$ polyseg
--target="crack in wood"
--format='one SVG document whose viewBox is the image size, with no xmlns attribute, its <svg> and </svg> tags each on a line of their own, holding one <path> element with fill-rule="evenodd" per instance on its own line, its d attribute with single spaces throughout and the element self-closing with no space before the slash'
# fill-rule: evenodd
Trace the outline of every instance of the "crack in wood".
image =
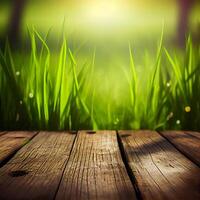
<svg viewBox="0 0 200 200">
<path fill-rule="evenodd" d="M 119 135 L 118 131 L 116 131 L 118 144 L 122 159 L 124 164 L 127 171 L 127 173 L 130 179 L 136 194 L 136 196 L 138 200 L 142 200 L 142 198 L 143 200 L 142 195 L 138 186 L 137 181 L 133 173 L 131 168 L 130 167 L 128 163 L 128 161 L 123 145 Z M 127 137 L 131 135 L 129 134 L 124 134 L 123 137 Z"/>
</svg>

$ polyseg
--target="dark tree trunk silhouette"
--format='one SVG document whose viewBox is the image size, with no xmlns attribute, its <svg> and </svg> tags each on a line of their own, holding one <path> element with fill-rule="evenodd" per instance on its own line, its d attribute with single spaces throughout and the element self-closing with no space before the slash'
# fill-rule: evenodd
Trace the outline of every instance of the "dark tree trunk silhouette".
<svg viewBox="0 0 200 200">
<path fill-rule="evenodd" d="M 14 0 L 13 2 L 11 14 L 8 26 L 8 38 L 12 46 L 13 44 L 14 46 L 18 44 L 20 39 L 20 28 L 22 20 L 23 13 L 26 1 L 27 0 Z"/>
<path fill-rule="evenodd" d="M 178 39 L 179 45 L 184 46 L 186 37 L 188 33 L 189 20 L 191 9 L 194 3 L 194 0 L 179 0 L 179 14 L 178 31 Z"/>
</svg>

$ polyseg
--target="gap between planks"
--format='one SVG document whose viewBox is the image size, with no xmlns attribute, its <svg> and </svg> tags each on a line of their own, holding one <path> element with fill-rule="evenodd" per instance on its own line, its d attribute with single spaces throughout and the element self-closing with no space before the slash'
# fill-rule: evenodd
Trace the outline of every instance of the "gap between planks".
<svg viewBox="0 0 200 200">
<path fill-rule="evenodd" d="M 120 138 L 120 142 L 122 142 L 126 157 L 126 161 L 127 161 L 135 177 L 143 199 L 183 199 L 200 199 L 199 183 L 200 185 L 200 170 L 198 166 L 187 158 L 170 143 L 163 137 L 155 131 L 146 131 L 142 130 L 140 131 L 119 131 Z"/>
<path fill-rule="evenodd" d="M 34 138 L 38 133 L 39 132 L 29 131 L 12 131 L 8 132 L 4 131 L 6 132 L 0 132 L 0 168 L 8 162 L 20 149 Z"/>
<path fill-rule="evenodd" d="M 138 200 L 142 200 L 142 197 L 141 192 L 138 186 L 137 181 L 133 172 L 128 162 L 126 155 L 125 150 L 120 137 L 119 134 L 118 130 L 117 132 L 116 130 L 118 145 L 121 155 L 123 161 L 127 171 L 127 175 L 128 174 L 134 188 L 136 195 L 136 196 Z"/>
<path fill-rule="evenodd" d="M 73 134 L 75 134 L 75 137 L 73 141 L 71 149 L 69 155 L 68 159 L 65 164 L 64 167 L 64 168 L 61 175 L 60 180 L 57 187 L 54 195 L 53 200 L 55 200 L 59 190 L 59 188 L 61 184 L 64 174 L 64 172 L 67 166 L 68 162 L 70 158 L 70 156 L 74 147 L 74 145 L 78 135 L 78 132 L 76 131 L 74 132 L 70 132 Z"/>
<path fill-rule="evenodd" d="M 199 167 L 200 167 L 200 133 L 196 132 L 186 131 L 162 131 L 158 133 L 163 137 L 179 151 L 190 160 Z"/>
<path fill-rule="evenodd" d="M 67 165 L 64 172 L 60 186 L 57 194 L 55 199 L 136 199 L 135 191 L 122 159 L 120 151 L 118 146 L 117 135 L 116 131 L 98 131 L 93 134 L 91 134 L 95 132 L 79 131 Z"/>
<path fill-rule="evenodd" d="M 54 132 L 41 132 L 21 149 L 17 153 L 9 162 L 0 169 L 0 199 L 9 199 L 7 200 L 14 199 L 53 199 L 60 181 L 63 172 L 63 168 L 68 160 L 72 145 L 74 141 L 75 135 L 73 134 L 61 132 L 60 133 Z"/>
</svg>

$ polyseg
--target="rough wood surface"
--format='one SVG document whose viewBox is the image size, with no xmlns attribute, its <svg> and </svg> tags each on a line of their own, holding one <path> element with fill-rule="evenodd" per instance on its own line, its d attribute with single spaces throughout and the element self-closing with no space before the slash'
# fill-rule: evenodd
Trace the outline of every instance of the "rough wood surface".
<svg viewBox="0 0 200 200">
<path fill-rule="evenodd" d="M 4 160 L 8 158 L 11 155 L 18 150 L 25 144 L 34 136 L 35 136 L 36 132 L 17 132 L 13 131 L 15 132 L 11 132 L 5 133 L 3 132 L 0 136 L 0 166 L 4 161 Z"/>
<path fill-rule="evenodd" d="M 75 134 L 61 133 L 57 133 L 53 132 L 49 133 L 45 132 L 41 132 L 31 140 L 28 144 L 18 151 L 16 155 L 5 165 L 0 169 L 0 199 L 3 200 L 7 199 L 8 200 L 22 200 L 29 199 L 39 200 L 54 199 L 60 181 L 62 176 L 62 173 L 68 160 L 73 143 L 75 138 Z"/>
<path fill-rule="evenodd" d="M 94 133 L 88 133 L 85 131 L 80 131 L 74 145 L 71 155 L 65 170 L 63 176 L 58 192 L 56 199 L 82 199 L 80 200 L 89 199 L 111 199 L 115 200 L 120 199 L 136 199 L 135 192 L 131 182 L 127 173 L 119 151 L 117 139 L 116 132 L 108 131 L 102 131 Z"/>
<path fill-rule="evenodd" d="M 165 131 L 160 134 L 167 138 L 170 142 L 174 144 L 174 146 L 198 165 L 200 166 L 200 138 L 198 138 L 198 134 L 194 132 L 173 131 L 172 131 Z"/>
<path fill-rule="evenodd" d="M 135 176 L 138 187 L 141 193 L 142 199 L 151 199 L 156 200 L 160 199 L 179 200 L 186 200 L 190 199 L 195 200 L 200 200 L 200 168 L 184 156 L 163 137 L 156 132 L 150 131 L 120 131 L 119 133 L 121 141 L 125 151 L 125 155 L 130 168 Z"/>
<path fill-rule="evenodd" d="M 5 131 L 1 131 L 0 134 L 0 136 L 5 134 L 6 132 Z"/>
<path fill-rule="evenodd" d="M 200 139 L 200 132 L 189 131 L 185 131 L 185 133 L 189 133 L 191 135 Z"/>
</svg>

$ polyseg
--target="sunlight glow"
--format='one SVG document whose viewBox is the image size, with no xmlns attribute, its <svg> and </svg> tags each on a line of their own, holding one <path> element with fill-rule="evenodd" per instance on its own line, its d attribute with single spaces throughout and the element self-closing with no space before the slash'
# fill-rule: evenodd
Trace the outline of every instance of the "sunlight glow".
<svg viewBox="0 0 200 200">
<path fill-rule="evenodd" d="M 126 1 L 118 0 L 95 0 L 97 1 L 88 2 L 88 6 L 87 4 L 84 11 L 87 21 L 92 24 L 93 23 L 97 25 L 113 25 L 118 24 L 123 21 L 124 21 L 127 15 L 127 7 L 128 9 L 127 3 Z"/>
<path fill-rule="evenodd" d="M 114 3 L 111 1 L 109 2 L 101 1 L 97 4 L 94 4 L 90 7 L 88 9 L 88 13 L 89 17 L 90 17 L 94 20 L 98 21 L 103 21 L 104 23 L 109 21 L 109 22 L 113 21 L 121 15 L 119 5 Z"/>
</svg>

